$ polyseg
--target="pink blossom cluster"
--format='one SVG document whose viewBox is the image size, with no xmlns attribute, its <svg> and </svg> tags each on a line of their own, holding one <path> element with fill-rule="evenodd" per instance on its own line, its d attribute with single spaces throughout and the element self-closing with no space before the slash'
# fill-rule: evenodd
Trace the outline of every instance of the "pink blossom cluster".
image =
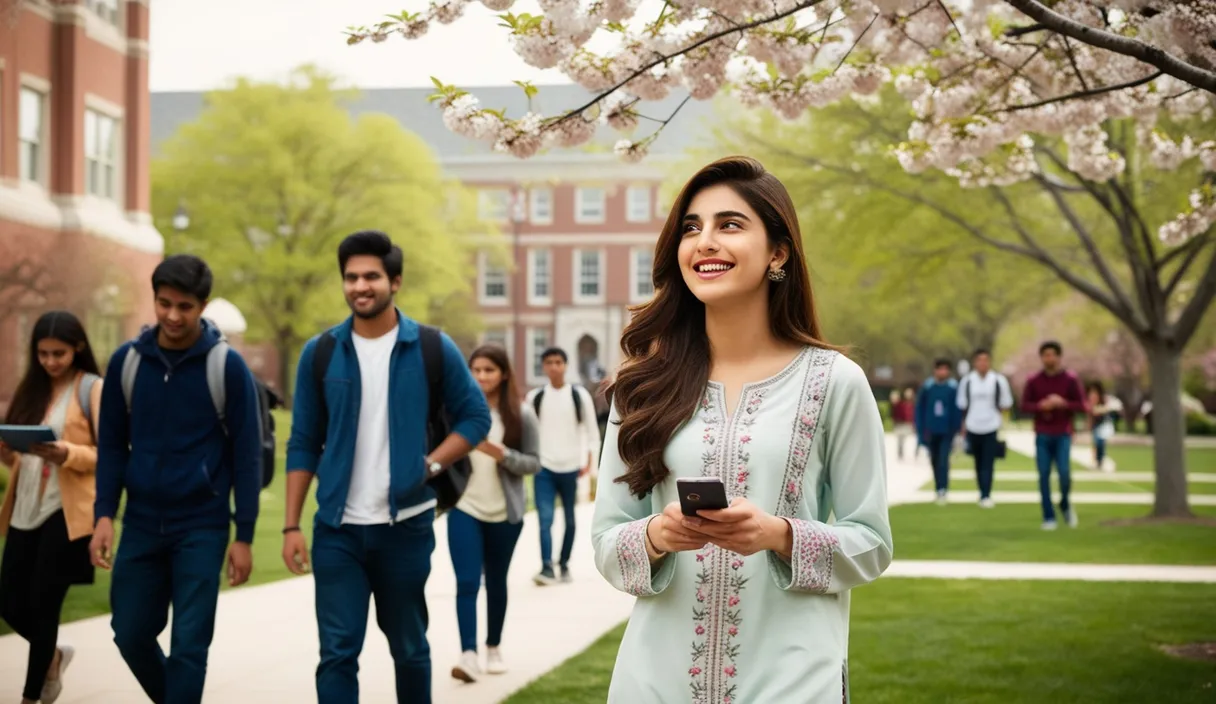
<svg viewBox="0 0 1216 704">
<path fill-rule="evenodd" d="M 1189 210 L 1179 215 L 1159 228 L 1158 235 L 1163 243 L 1170 246 L 1176 246 L 1184 243 L 1188 240 L 1209 230 L 1216 222 L 1216 197 L 1210 189 L 1195 189 L 1189 196 Z"/>
<path fill-rule="evenodd" d="M 546 18 L 533 30 L 513 33 L 510 37 L 514 51 L 528 64 L 537 68 L 545 69 L 554 67 L 574 53 L 576 47 L 569 37 L 557 31 L 552 21 Z"/>
<path fill-rule="evenodd" d="M 432 0 L 429 11 L 430 18 L 441 24 L 450 24 L 455 22 L 462 16 L 468 0 Z"/>
<path fill-rule="evenodd" d="M 614 146 L 614 153 L 622 160 L 629 163 L 636 163 L 642 161 L 646 156 L 648 152 L 649 143 L 645 141 L 640 142 L 636 142 L 626 139 L 620 139 Z"/>
<path fill-rule="evenodd" d="M 543 117 L 535 113 L 529 112 L 517 120 L 509 120 L 504 123 L 498 133 L 494 145 L 494 151 L 510 154 L 518 158 L 525 159 L 537 154 L 544 145 L 543 127 L 544 123 Z"/>
<path fill-rule="evenodd" d="M 555 121 L 545 128 L 544 135 L 549 144 L 562 148 L 578 147 L 588 142 L 594 137 L 597 127 L 596 121 L 587 119 L 581 116 L 572 116 L 560 121 Z"/>
<path fill-rule="evenodd" d="M 516 0 L 479 0 L 487 9 L 498 12 L 502 12 L 510 9 L 514 4 Z"/>
</svg>

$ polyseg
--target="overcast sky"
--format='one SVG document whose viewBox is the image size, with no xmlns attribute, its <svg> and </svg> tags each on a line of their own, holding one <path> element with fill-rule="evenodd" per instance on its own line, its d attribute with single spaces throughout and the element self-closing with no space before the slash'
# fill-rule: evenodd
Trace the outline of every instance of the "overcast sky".
<svg viewBox="0 0 1216 704">
<path fill-rule="evenodd" d="M 391 13 L 424 10 L 427 0 L 182 0 L 159 0 L 151 4 L 151 49 L 150 82 L 152 91 L 199 91 L 221 87 L 236 75 L 275 80 L 302 63 L 316 63 L 362 88 L 429 86 L 431 74 L 448 83 L 464 86 L 509 84 L 514 79 L 532 80 L 538 84 L 569 82 L 556 70 L 542 71 L 526 66 L 509 47 L 507 30 L 498 26 L 498 18 L 478 2 L 471 3 L 460 20 L 451 25 L 433 25 L 425 38 L 409 41 L 396 37 L 383 43 L 346 46 L 342 30 L 350 25 L 368 25 Z M 538 12 L 533 0 L 520 0 L 511 12 Z M 645 0 L 643 12 L 653 0 Z"/>
</svg>

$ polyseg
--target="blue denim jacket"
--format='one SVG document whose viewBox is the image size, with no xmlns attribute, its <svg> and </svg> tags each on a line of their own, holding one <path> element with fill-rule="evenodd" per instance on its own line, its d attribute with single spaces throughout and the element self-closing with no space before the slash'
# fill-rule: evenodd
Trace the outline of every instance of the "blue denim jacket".
<svg viewBox="0 0 1216 704">
<path fill-rule="evenodd" d="M 313 373 L 313 359 L 318 335 L 305 344 L 298 363 L 291 436 L 288 444 L 287 471 L 313 472 L 317 479 L 318 521 L 335 528 L 341 525 L 352 473 L 361 398 L 361 376 L 352 337 L 353 318 L 332 329 L 337 341 L 321 389 L 317 386 Z M 434 500 L 434 491 L 425 483 L 426 475 L 428 391 L 417 323 L 398 312 L 398 338 L 391 357 L 389 379 L 390 516 L 396 516 L 399 510 Z M 460 350 L 448 336 L 443 333 L 444 405 L 452 420 L 452 430 L 474 446 L 487 436 L 492 418 L 483 393 L 475 381 Z"/>
</svg>

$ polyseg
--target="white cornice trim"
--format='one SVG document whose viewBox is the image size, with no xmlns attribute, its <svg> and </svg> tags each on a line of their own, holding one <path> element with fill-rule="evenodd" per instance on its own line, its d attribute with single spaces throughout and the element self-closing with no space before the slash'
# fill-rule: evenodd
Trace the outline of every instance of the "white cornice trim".
<svg viewBox="0 0 1216 704">
<path fill-rule="evenodd" d="M 148 40 L 135 38 L 131 38 L 127 40 L 127 54 L 129 57 L 146 59 L 150 57 L 150 45 Z"/>
<path fill-rule="evenodd" d="M 91 92 L 86 92 L 84 96 L 86 109 L 90 109 L 114 119 L 120 121 L 124 120 L 125 111 L 123 107 Z"/>
<path fill-rule="evenodd" d="M 55 18 L 55 9 L 43 0 L 25 0 L 24 5 L 24 9 L 42 18 L 53 22 Z"/>
<path fill-rule="evenodd" d="M 115 202 L 86 196 L 67 196 L 49 197 L 44 189 L 35 184 L 0 185 L 0 221 L 18 222 L 37 228 L 54 231 L 67 230 L 78 230 L 107 239 L 125 247 L 155 254 L 162 254 L 164 250 L 164 239 L 154 226 L 149 215 L 145 213 L 124 213 Z"/>
</svg>

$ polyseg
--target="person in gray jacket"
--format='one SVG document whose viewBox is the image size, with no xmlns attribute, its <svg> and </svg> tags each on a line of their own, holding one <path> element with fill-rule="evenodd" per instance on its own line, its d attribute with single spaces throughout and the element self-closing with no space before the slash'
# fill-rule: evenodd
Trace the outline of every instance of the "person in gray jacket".
<svg viewBox="0 0 1216 704">
<path fill-rule="evenodd" d="M 526 500 L 523 477 L 537 473 L 541 468 L 539 456 L 539 422 L 532 407 L 524 403 L 505 349 L 495 345 L 484 345 L 470 355 L 469 366 L 491 409 L 492 423 L 490 433 L 469 456 L 473 471 L 468 486 L 459 503 L 448 514 L 448 543 L 457 581 L 456 605 L 462 652 L 461 660 L 452 670 L 453 677 L 466 682 L 476 682 L 482 673 L 477 650 L 477 601 L 483 575 L 487 594 L 486 673 L 505 674 L 506 668 L 499 650 L 507 604 L 507 577 L 513 553 L 522 529 Z"/>
</svg>

